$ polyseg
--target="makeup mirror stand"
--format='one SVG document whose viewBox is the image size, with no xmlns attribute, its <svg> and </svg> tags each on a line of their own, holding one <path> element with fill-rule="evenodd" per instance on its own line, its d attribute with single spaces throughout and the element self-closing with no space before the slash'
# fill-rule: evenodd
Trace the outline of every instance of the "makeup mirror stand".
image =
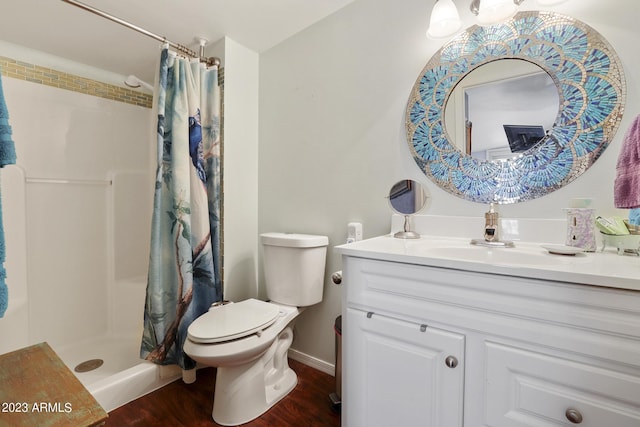
<svg viewBox="0 0 640 427">
<path fill-rule="evenodd" d="M 389 194 L 389 201 L 391 209 L 395 212 L 404 216 L 404 221 L 403 230 L 395 233 L 393 237 L 401 239 L 420 239 L 420 234 L 411 230 L 411 216 L 424 208 L 426 201 L 425 191 L 421 184 L 415 181 L 406 179 L 399 181 L 391 187 Z"/>
<path fill-rule="evenodd" d="M 395 239 L 396 238 L 405 239 L 418 239 L 420 238 L 420 234 L 414 231 L 410 231 L 410 215 L 405 215 L 404 218 L 404 222 L 403 231 L 399 231 L 394 234 Z"/>
</svg>

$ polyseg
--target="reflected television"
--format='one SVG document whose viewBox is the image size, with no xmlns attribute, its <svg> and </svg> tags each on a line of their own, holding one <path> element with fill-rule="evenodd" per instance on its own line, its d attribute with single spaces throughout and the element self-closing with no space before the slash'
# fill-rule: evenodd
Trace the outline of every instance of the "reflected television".
<svg viewBox="0 0 640 427">
<path fill-rule="evenodd" d="M 524 152 L 535 145 L 546 136 L 543 126 L 527 125 L 502 125 L 506 134 L 511 152 L 516 153 Z"/>
</svg>

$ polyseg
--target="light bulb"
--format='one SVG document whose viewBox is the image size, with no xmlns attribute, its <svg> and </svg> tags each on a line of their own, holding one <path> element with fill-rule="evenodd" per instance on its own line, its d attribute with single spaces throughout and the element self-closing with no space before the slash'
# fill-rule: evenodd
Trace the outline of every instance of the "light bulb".
<svg viewBox="0 0 640 427">
<path fill-rule="evenodd" d="M 442 38 L 450 36 L 459 30 L 461 26 L 460 18 L 456 7 L 452 0 L 437 0 L 432 10 L 431 14 L 429 27 L 427 31 L 427 36 L 430 38 Z"/>
<path fill-rule="evenodd" d="M 479 5 L 478 16 L 478 21 L 480 25 L 491 25 L 503 22 L 513 17 L 517 11 L 517 7 L 513 0 L 481 0 Z"/>
</svg>

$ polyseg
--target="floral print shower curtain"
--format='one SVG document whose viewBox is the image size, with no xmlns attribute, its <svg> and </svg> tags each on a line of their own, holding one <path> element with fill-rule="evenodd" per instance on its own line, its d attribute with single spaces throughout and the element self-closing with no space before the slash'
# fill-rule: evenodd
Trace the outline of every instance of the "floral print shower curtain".
<svg viewBox="0 0 640 427">
<path fill-rule="evenodd" d="M 150 260 L 144 316 L 144 328 L 141 346 L 141 357 L 159 364 L 177 364 L 184 369 L 195 369 L 195 362 L 182 351 L 189 324 L 208 309 L 212 303 L 222 299 L 220 263 L 220 92 L 218 84 L 218 70 L 215 66 L 208 69 L 198 61 L 180 57 L 165 46 L 162 50 L 159 72 L 159 87 L 156 99 L 158 112 L 157 133 L 158 152 L 152 224 Z"/>
</svg>

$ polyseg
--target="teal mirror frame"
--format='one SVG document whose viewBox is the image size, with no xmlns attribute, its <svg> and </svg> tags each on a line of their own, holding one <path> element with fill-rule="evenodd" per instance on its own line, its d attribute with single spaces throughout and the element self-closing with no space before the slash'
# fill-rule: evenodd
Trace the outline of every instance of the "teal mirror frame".
<svg viewBox="0 0 640 427">
<path fill-rule="evenodd" d="M 612 46 L 596 31 L 584 23 L 570 17 L 550 12 L 527 11 L 519 13 L 507 23 L 484 27 L 475 25 L 448 42 L 429 60 L 412 88 L 406 111 L 407 139 L 412 156 L 424 174 L 443 189 L 454 195 L 473 202 L 507 204 L 535 199 L 563 187 L 580 176 L 596 161 L 611 141 L 620 123 L 624 110 L 626 86 L 622 65 Z M 488 161 L 475 159 L 459 150 L 450 140 L 444 124 L 444 108 L 454 88 L 468 73 L 482 65 L 499 59 L 520 59 L 536 64 L 549 74 L 558 88 L 560 105 L 553 127 L 536 146 L 509 159 Z"/>
</svg>

